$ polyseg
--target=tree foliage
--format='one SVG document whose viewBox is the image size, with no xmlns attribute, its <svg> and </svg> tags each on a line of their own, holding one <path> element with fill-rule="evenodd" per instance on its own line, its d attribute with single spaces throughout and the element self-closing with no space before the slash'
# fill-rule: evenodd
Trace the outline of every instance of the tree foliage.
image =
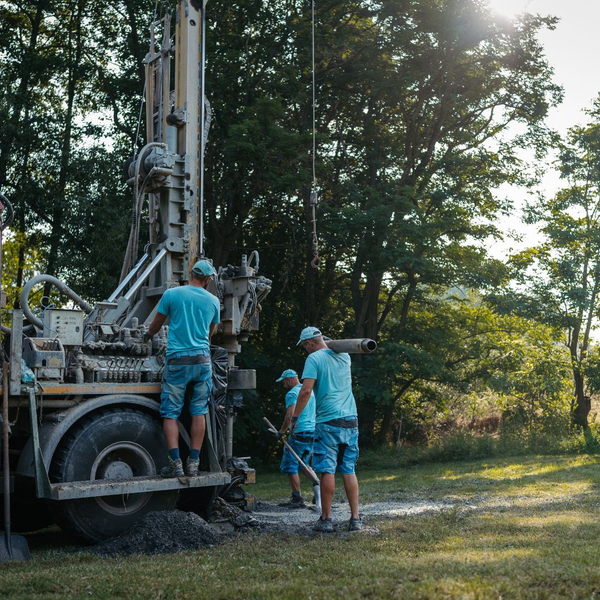
<svg viewBox="0 0 600 600">
<path fill-rule="evenodd" d="M 573 387 L 571 410 L 574 423 L 587 428 L 591 405 L 586 377 L 593 325 L 598 312 L 600 288 L 600 100 L 596 100 L 592 109 L 587 112 L 591 122 L 584 126 L 573 127 L 560 148 L 559 161 L 560 174 L 566 185 L 552 198 L 541 197 L 529 206 L 528 221 L 537 224 L 544 237 L 542 243 L 519 254 L 512 259 L 521 283 L 522 294 L 509 293 L 517 310 L 538 320 L 561 328 L 565 333 L 564 342 L 569 351 L 571 360 Z"/>
</svg>

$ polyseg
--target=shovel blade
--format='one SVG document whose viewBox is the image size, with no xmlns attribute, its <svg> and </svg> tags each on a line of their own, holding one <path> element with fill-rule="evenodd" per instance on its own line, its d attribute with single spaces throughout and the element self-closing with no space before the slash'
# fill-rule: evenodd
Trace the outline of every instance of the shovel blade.
<svg viewBox="0 0 600 600">
<path fill-rule="evenodd" d="M 320 485 L 316 484 L 315 486 L 314 484 L 313 490 L 315 501 L 315 505 L 319 514 L 322 512 L 321 498 L 321 494 Z"/>
<path fill-rule="evenodd" d="M 11 536 L 2 535 L 0 538 L 0 563 L 12 561 L 27 561 L 32 559 L 27 541 L 23 536 L 17 535 L 9 535 Z"/>
</svg>

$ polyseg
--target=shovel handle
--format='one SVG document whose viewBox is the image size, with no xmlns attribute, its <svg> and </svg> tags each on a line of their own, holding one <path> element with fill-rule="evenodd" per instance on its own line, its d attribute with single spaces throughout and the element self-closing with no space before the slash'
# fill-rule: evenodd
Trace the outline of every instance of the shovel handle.
<svg viewBox="0 0 600 600">
<path fill-rule="evenodd" d="M 305 464 L 295 451 L 293 449 L 285 438 L 281 438 L 281 440 L 286 447 L 296 459 L 300 465 L 305 471 L 315 486 L 320 485 L 320 481 L 313 469 L 309 466 Z M 265 417 L 262 418 L 265 422 L 273 432 L 277 432 L 277 430 L 269 420 Z"/>
<path fill-rule="evenodd" d="M 10 484 L 9 447 L 8 400 L 8 363 L 2 360 L 2 376 L 3 390 L 2 415 L 3 425 L 2 429 L 3 463 L 3 482 L 4 504 L 4 519 L 5 531 L 10 532 Z"/>
</svg>

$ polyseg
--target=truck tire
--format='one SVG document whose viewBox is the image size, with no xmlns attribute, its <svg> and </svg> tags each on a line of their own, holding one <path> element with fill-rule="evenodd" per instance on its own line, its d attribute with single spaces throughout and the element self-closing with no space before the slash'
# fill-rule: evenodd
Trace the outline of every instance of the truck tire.
<svg viewBox="0 0 600 600">
<path fill-rule="evenodd" d="M 50 478 L 52 482 L 87 481 L 101 479 L 127 478 L 139 476 L 156 476 L 166 463 L 167 451 L 160 422 L 149 415 L 140 411 L 128 408 L 114 408 L 87 416 L 73 428 L 69 432 L 61 442 L 54 456 L 50 471 Z M 128 529 L 134 522 L 151 512 L 172 509 L 177 501 L 178 491 L 151 492 L 117 496 L 109 496 L 52 502 L 51 511 L 58 525 L 82 541 L 89 543 L 96 543 L 117 535 Z"/>
</svg>

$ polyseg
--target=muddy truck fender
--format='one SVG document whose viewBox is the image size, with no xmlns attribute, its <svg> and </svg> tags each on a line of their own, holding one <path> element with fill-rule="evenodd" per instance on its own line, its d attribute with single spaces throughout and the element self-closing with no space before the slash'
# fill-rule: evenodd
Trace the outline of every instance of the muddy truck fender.
<svg viewBox="0 0 600 600">
<path fill-rule="evenodd" d="M 40 448 L 46 470 L 50 468 L 54 454 L 67 432 L 83 418 L 96 411 L 112 407 L 141 408 L 143 412 L 158 416 L 159 406 L 158 402 L 143 396 L 118 394 L 98 397 L 85 401 L 78 405 L 47 417 L 39 429 Z M 19 459 L 16 474 L 25 477 L 35 477 L 35 472 L 33 438 L 31 438 L 26 442 Z"/>
</svg>

